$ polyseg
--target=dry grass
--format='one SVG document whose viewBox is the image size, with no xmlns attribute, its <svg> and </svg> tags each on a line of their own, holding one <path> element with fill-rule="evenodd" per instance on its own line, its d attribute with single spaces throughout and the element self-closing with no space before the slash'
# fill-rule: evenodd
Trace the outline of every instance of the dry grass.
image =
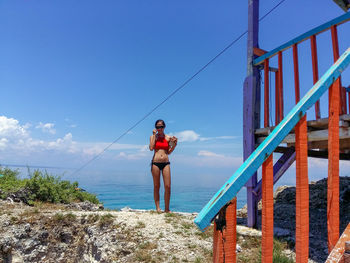
<svg viewBox="0 0 350 263">
<path fill-rule="evenodd" d="M 64 205 L 60 204 L 56 204 L 47 202 L 35 201 L 33 205 L 33 206 L 42 212 L 47 211 L 67 210 L 66 209 L 66 207 Z"/>
<path fill-rule="evenodd" d="M 140 221 L 138 221 L 136 226 L 135 227 L 135 228 L 140 229 L 141 228 L 145 228 L 146 226 L 144 222 Z"/>
<path fill-rule="evenodd" d="M 102 228 L 103 227 L 109 226 L 113 224 L 114 220 L 114 216 L 112 214 L 108 213 L 109 214 L 105 214 L 100 217 L 99 221 L 98 226 Z"/>
</svg>

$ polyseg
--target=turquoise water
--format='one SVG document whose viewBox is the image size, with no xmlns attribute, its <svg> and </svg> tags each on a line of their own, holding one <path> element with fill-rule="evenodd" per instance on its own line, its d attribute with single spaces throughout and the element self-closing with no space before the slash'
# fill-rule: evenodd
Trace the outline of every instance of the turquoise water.
<svg viewBox="0 0 350 263">
<path fill-rule="evenodd" d="M 133 209 L 155 209 L 153 194 L 153 185 L 112 184 L 108 183 L 99 183 L 101 184 L 89 185 L 82 185 L 83 188 L 88 191 L 97 194 L 98 199 L 103 202 L 105 208 L 114 209 L 120 209 L 125 207 L 129 207 Z M 170 208 L 172 211 L 187 212 L 199 212 L 219 189 L 211 187 L 176 186 L 173 186 L 171 195 Z M 246 201 L 245 190 L 238 193 L 238 200 L 237 207 L 240 208 L 245 205 Z M 160 197 L 161 209 L 164 209 L 164 192 L 161 188 Z"/>
<path fill-rule="evenodd" d="M 133 209 L 144 209 L 146 210 L 155 209 L 153 194 L 153 183 L 144 183 L 132 184 L 124 182 L 117 182 L 112 179 L 106 182 L 106 178 L 102 175 L 92 173 L 90 174 L 85 173 L 85 177 L 80 177 L 61 176 L 62 180 L 79 181 L 79 186 L 89 192 L 96 194 L 99 200 L 103 203 L 105 208 L 114 209 L 120 209 L 125 207 L 129 207 Z M 170 207 L 171 211 L 186 212 L 200 212 L 203 207 L 207 204 L 214 195 L 221 187 L 220 185 L 215 187 L 193 186 L 182 186 L 172 183 Z M 242 208 L 246 203 L 246 191 L 244 187 L 237 195 L 237 207 Z M 65 174 L 59 169 L 43 169 L 43 170 L 55 175 L 60 175 Z M 161 209 L 164 209 L 164 195 L 163 184 L 160 191 L 160 201 Z M 23 178 L 26 178 L 28 172 L 26 168 L 18 167 L 19 172 Z M 139 181 L 132 173 L 129 178 L 136 178 L 135 181 Z M 118 173 L 112 177 L 118 177 Z"/>
</svg>

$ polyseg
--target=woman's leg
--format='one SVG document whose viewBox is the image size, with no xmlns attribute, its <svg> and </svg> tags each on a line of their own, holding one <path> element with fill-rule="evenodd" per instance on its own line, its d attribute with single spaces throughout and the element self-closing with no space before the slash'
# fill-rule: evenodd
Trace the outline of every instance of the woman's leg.
<svg viewBox="0 0 350 263">
<path fill-rule="evenodd" d="M 157 212 L 161 212 L 160 205 L 159 206 L 159 201 L 160 197 L 159 197 L 160 179 L 160 170 L 157 166 L 152 164 L 152 172 L 154 188 L 154 199 Z"/>
<path fill-rule="evenodd" d="M 166 165 L 163 170 L 162 175 L 163 173 L 163 178 L 165 193 L 164 192 L 165 208 L 165 212 L 169 212 L 170 210 L 170 204 L 171 186 L 171 178 L 170 165 Z"/>
</svg>

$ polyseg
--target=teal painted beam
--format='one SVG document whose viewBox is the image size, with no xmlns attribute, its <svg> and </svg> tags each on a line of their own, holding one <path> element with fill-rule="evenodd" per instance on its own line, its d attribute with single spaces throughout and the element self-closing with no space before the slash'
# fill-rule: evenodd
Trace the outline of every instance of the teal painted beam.
<svg viewBox="0 0 350 263">
<path fill-rule="evenodd" d="M 254 58 L 253 64 L 256 66 L 262 63 L 265 59 L 270 58 L 277 54 L 280 51 L 286 50 L 287 49 L 294 45 L 294 44 L 299 43 L 309 38 L 313 35 L 315 35 L 319 34 L 328 29 L 334 25 L 338 25 L 346 22 L 350 20 L 350 12 L 348 12 L 336 18 L 317 27 L 295 38 L 265 54 L 255 59 Z"/>
<path fill-rule="evenodd" d="M 265 160 L 268 157 L 290 132 L 298 122 L 305 114 L 308 109 L 315 104 L 330 86 L 341 74 L 350 63 L 350 46 L 344 53 L 307 93 L 299 102 L 271 133 L 246 160 L 226 183 L 221 188 L 206 205 L 197 216 L 194 221 L 197 226 L 202 230 L 209 226 L 211 222 L 221 209 L 231 200 L 235 197 L 240 189 L 246 184 L 249 179 L 257 170 Z"/>
</svg>

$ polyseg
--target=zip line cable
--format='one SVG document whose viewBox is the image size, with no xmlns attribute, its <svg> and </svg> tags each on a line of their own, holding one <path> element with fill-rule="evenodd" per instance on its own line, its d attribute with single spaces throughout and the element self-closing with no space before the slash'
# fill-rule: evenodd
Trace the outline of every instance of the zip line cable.
<svg viewBox="0 0 350 263">
<path fill-rule="evenodd" d="M 92 158 L 79 168 L 72 173 L 71 176 L 76 174 L 100 156 L 114 144 L 122 138 L 144 120 L 149 116 L 167 101 L 179 91 L 183 88 L 198 75 L 204 70 L 219 57 L 224 53 L 230 48 L 246 34 L 248 33 L 248 30 L 244 32 L 235 39 L 221 51 L 208 62 L 203 66 L 194 74 L 189 78 L 181 85 L 172 92 L 149 112 L 128 129 L 112 142 L 107 146 L 99 153 Z M 259 19 L 259 22 L 263 20 L 266 17 L 272 12 L 286 0 L 282 0 L 270 10 L 263 16 Z"/>
</svg>

